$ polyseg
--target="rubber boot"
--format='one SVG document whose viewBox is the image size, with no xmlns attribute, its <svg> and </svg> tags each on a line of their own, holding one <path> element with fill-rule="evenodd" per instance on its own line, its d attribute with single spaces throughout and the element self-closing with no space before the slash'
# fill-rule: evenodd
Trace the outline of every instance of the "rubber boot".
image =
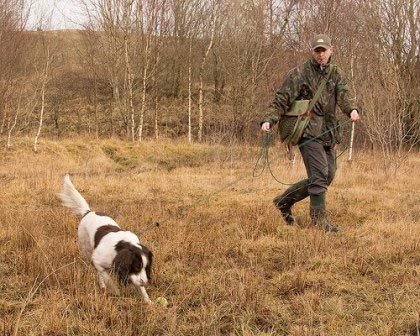
<svg viewBox="0 0 420 336">
<path fill-rule="evenodd" d="M 295 222 L 295 218 L 292 213 L 291 208 L 295 203 L 309 196 L 308 191 L 308 181 L 309 180 L 305 179 L 289 187 L 286 191 L 274 198 L 273 202 L 274 202 L 275 206 L 279 209 L 281 213 L 283 218 L 287 225 L 293 225 Z"/>
<path fill-rule="evenodd" d="M 310 195 L 310 216 L 314 225 L 318 226 L 327 232 L 338 232 L 338 228 L 331 223 L 327 218 L 325 202 L 325 193 L 317 195 Z"/>
</svg>

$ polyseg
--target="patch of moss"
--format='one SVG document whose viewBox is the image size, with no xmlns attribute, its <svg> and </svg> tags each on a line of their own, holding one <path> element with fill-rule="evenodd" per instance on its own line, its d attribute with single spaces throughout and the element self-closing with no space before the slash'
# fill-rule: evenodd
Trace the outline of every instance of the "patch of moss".
<svg viewBox="0 0 420 336">
<path fill-rule="evenodd" d="M 102 149 L 106 156 L 112 160 L 114 162 L 120 166 L 124 168 L 132 169 L 138 166 L 138 158 L 134 156 L 127 155 L 126 153 L 122 153 L 118 148 L 110 145 L 105 145 Z"/>
<path fill-rule="evenodd" d="M 88 152 L 89 150 L 87 146 L 83 144 L 77 143 L 71 143 L 65 145 L 66 150 L 71 154 L 75 155 L 77 157 L 82 156 Z"/>
<path fill-rule="evenodd" d="M 210 148 L 204 147 L 185 146 L 163 145 L 163 153 L 160 155 L 152 154 L 148 156 L 147 160 L 153 163 L 157 164 L 161 167 L 169 171 L 181 167 L 198 167 L 204 165 L 208 163 L 212 160 L 212 156 L 213 152 Z"/>
</svg>

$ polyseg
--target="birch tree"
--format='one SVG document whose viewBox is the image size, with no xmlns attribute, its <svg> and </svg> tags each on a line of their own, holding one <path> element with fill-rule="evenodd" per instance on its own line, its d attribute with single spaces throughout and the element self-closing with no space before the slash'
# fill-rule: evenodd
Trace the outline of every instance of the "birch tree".
<svg viewBox="0 0 420 336">
<path fill-rule="evenodd" d="M 39 79 L 41 83 L 40 96 L 41 101 L 40 106 L 39 119 L 37 131 L 34 139 L 34 143 L 33 148 L 34 152 L 37 152 L 38 148 L 38 144 L 44 120 L 44 116 L 46 105 L 46 95 L 47 85 L 50 79 L 50 70 L 52 59 L 51 48 L 48 42 L 45 42 L 45 38 L 43 38 L 43 49 L 45 48 L 44 62 L 45 62 L 43 67 L 41 70 Z"/>
<path fill-rule="evenodd" d="M 215 0 L 210 4 L 210 7 L 207 12 L 210 18 L 208 25 L 211 31 L 209 41 L 205 51 L 202 58 L 199 70 L 199 87 L 198 108 L 199 112 L 198 129 L 198 141 L 202 142 L 203 130 L 203 121 L 204 117 L 203 106 L 204 102 L 203 93 L 203 74 L 205 65 L 209 54 L 213 46 L 215 36 L 215 32 L 217 24 L 216 22 L 219 20 L 218 15 L 218 5 Z"/>
<path fill-rule="evenodd" d="M 154 38 L 154 33 L 158 33 L 153 29 L 157 26 L 157 22 L 159 15 L 161 6 L 164 6 L 164 3 L 157 0 L 149 0 L 144 2 L 140 1 L 139 0 L 137 8 L 138 24 L 137 30 L 139 34 L 143 52 L 141 92 L 141 106 L 139 122 L 137 134 L 138 141 L 143 141 L 144 122 L 147 104 L 147 87 L 152 76 L 151 69 L 152 43 Z"/>
</svg>

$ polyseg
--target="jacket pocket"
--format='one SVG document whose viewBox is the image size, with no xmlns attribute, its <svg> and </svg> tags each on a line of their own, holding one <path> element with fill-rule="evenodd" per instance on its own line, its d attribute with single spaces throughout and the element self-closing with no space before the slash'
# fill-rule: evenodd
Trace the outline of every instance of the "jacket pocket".
<svg viewBox="0 0 420 336">
<path fill-rule="evenodd" d="M 278 128 L 281 140 L 283 141 L 292 134 L 294 128 L 297 120 L 297 117 L 293 116 L 289 116 L 283 115 L 280 119 Z"/>
</svg>

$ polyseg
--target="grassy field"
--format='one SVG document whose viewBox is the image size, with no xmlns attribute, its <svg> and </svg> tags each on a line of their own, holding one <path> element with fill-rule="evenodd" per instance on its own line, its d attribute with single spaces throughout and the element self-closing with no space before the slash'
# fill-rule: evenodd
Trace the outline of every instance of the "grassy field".
<svg viewBox="0 0 420 336">
<path fill-rule="evenodd" d="M 119 141 L 79 139 L 41 142 L 38 153 L 33 153 L 28 139 L 19 139 L 10 151 L 1 150 L 0 159 L 0 335 L 308 335 L 366 336 L 371 335 L 419 335 L 420 205 L 419 156 L 412 156 L 407 165 L 394 176 L 386 176 L 379 171 L 380 162 L 360 153 L 352 164 L 340 160 L 336 179 L 329 192 L 328 203 L 330 214 L 340 228 L 339 234 L 326 234 L 309 225 L 308 202 L 303 200 L 294 211 L 300 219 L 300 227 L 289 227 L 283 224 L 270 200 L 285 187 L 278 184 L 265 172 L 260 178 L 252 178 L 252 166 L 258 148 L 211 146 L 169 142 L 148 142 L 132 144 Z M 155 221 L 161 221 L 161 226 L 145 233 L 140 238 L 155 254 L 153 284 L 147 289 L 152 299 L 163 296 L 169 300 L 169 307 L 144 305 L 138 292 L 128 287 L 120 298 L 100 293 L 94 268 L 78 253 L 76 232 L 79 219 L 61 206 L 56 196 L 66 172 L 73 173 L 73 182 L 88 201 L 92 209 L 109 213 L 124 228 L 137 232 Z M 275 165 L 279 177 L 287 181 L 295 181 L 304 176 L 303 162 L 299 159 L 294 167 L 280 159 Z"/>
</svg>

